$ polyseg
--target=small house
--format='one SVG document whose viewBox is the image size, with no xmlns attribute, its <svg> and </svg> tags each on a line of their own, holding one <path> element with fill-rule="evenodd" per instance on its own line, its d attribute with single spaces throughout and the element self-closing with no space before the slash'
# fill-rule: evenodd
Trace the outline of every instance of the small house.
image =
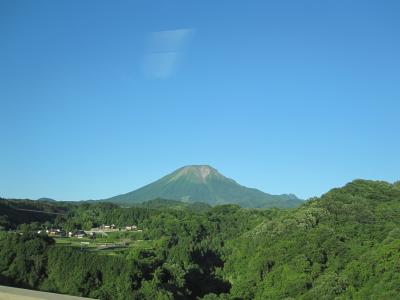
<svg viewBox="0 0 400 300">
<path fill-rule="evenodd" d="M 112 225 L 103 225 L 103 229 L 106 230 L 111 230 L 116 229 L 116 225 L 114 224 L 110 224 Z"/>
<path fill-rule="evenodd" d="M 65 236 L 65 231 L 61 229 L 57 228 L 51 228 L 50 230 L 46 230 L 46 233 L 50 236 L 56 236 L 60 237 Z"/>
<path fill-rule="evenodd" d="M 129 231 L 136 231 L 137 230 L 137 226 L 136 225 L 132 225 L 130 226 L 126 226 L 126 230 Z"/>
<path fill-rule="evenodd" d="M 86 235 L 85 231 L 81 230 L 79 230 L 73 235 L 78 238 L 82 238 L 86 236 Z"/>
</svg>

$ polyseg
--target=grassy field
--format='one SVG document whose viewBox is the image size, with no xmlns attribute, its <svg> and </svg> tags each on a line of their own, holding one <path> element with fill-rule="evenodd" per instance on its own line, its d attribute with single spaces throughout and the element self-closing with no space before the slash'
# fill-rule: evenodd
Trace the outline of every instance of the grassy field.
<svg viewBox="0 0 400 300">
<path fill-rule="evenodd" d="M 153 248 L 153 241 L 138 240 L 138 234 L 134 232 L 110 232 L 107 237 L 97 237 L 94 239 L 87 237 L 82 238 L 70 237 L 58 237 L 54 238 L 58 246 L 62 246 L 73 247 L 87 250 L 88 251 L 96 251 L 102 254 L 111 255 L 118 255 L 123 254 L 130 248 L 134 248 L 149 249 Z"/>
</svg>

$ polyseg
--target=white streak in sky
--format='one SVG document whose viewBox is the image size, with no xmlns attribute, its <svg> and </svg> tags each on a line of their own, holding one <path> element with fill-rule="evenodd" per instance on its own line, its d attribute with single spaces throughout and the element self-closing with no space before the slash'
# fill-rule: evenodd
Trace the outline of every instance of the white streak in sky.
<svg viewBox="0 0 400 300">
<path fill-rule="evenodd" d="M 175 73 L 181 57 L 190 38 L 194 34 L 194 29 L 177 29 L 179 30 L 160 31 L 151 33 L 147 42 L 147 49 L 144 61 L 144 72 L 146 77 L 152 79 L 166 79 Z"/>
</svg>

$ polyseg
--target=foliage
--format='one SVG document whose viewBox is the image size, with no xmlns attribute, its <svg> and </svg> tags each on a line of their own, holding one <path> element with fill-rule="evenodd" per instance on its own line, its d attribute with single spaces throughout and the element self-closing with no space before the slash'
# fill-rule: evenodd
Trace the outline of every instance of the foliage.
<svg viewBox="0 0 400 300">
<path fill-rule="evenodd" d="M 395 299 L 400 293 L 399 283 L 400 257 L 399 245 L 400 241 L 399 229 L 400 221 L 400 190 L 388 183 L 357 180 L 340 189 L 335 189 L 318 199 L 311 200 L 301 207 L 270 221 L 263 222 L 242 236 L 229 242 L 230 255 L 225 265 L 225 275 L 232 284 L 231 294 L 236 297 L 247 299 L 283 299 L 287 298 L 306 299 Z"/>
<path fill-rule="evenodd" d="M 154 209 L 147 207 L 124 208 L 108 203 L 46 203 L 42 208 L 50 212 L 63 212 L 54 218 L 53 214 L 30 217 L 31 212 L 19 210 L 20 216 L 13 214 L 13 209 L 26 206 L 36 210 L 37 202 L 7 200 L 1 202 L 0 221 L 4 229 L 18 229 L 13 231 L 0 231 L 0 283 L 11 285 L 103 299 L 340 299 L 397 299 L 400 292 L 400 185 L 372 181 L 356 180 L 341 188 L 332 190 L 320 198 L 311 199 L 297 209 L 278 209 L 256 210 L 244 209 L 236 205 L 221 205 L 195 213 L 186 208 L 158 207 Z M 114 252 L 110 255 L 55 243 L 51 238 L 33 233 L 39 228 L 58 226 L 71 229 L 86 228 L 111 223 L 121 226 L 136 224 L 143 229 L 141 241 L 136 240 L 126 251 Z"/>
</svg>

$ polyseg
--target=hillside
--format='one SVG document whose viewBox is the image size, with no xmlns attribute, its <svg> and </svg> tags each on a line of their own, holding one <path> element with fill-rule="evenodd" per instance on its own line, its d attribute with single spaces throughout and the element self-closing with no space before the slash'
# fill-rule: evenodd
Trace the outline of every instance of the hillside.
<svg viewBox="0 0 400 300">
<path fill-rule="evenodd" d="M 173 172 L 150 184 L 131 192 L 103 200 L 121 204 L 133 204 L 155 199 L 160 198 L 178 200 L 186 202 L 203 202 L 210 205 L 229 204 L 237 204 L 243 207 L 254 208 L 259 208 L 278 207 L 282 208 L 299 206 L 302 202 L 294 195 L 289 194 L 277 195 L 268 194 L 256 189 L 243 186 L 239 184 L 235 181 L 222 175 L 215 169 L 206 165 L 195 165 L 183 167 Z"/>
<path fill-rule="evenodd" d="M 64 203 L 60 202 L 52 201 L 51 202 L 34 200 L 22 199 L 17 200 L 15 199 L 6 199 L 0 198 L 0 228 L 14 229 L 18 224 L 29 224 L 35 222 L 40 223 L 49 222 L 54 222 L 57 216 L 66 214 L 67 208 Z"/>
<path fill-rule="evenodd" d="M 156 199 L 147 201 L 142 203 L 136 204 L 133 206 L 138 207 L 153 209 L 167 209 L 182 210 L 186 210 L 196 212 L 204 212 L 212 208 L 211 207 L 211 206 L 205 203 L 199 202 L 185 202 L 174 200 L 170 200 L 158 198 Z"/>
<path fill-rule="evenodd" d="M 339 189 L 332 190 L 320 198 L 309 201 L 304 205 L 273 220 L 266 220 L 242 236 L 230 242 L 227 248 L 230 254 L 225 267 L 225 275 L 232 284 L 231 297 L 242 299 L 399 299 L 400 291 L 400 276 L 398 271 L 400 267 L 400 185 L 374 181 L 356 180 Z"/>
</svg>

